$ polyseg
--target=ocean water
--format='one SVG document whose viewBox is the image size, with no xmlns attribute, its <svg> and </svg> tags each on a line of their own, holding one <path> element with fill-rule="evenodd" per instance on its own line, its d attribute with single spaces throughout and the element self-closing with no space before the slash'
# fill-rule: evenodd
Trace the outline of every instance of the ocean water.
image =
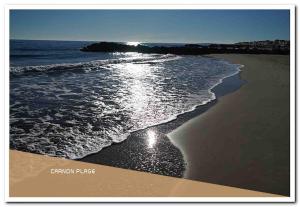
<svg viewBox="0 0 300 207">
<path fill-rule="evenodd" d="M 11 40 L 10 45 L 10 148 L 19 150 L 73 159 L 82 158 L 114 143 L 123 142 L 131 132 L 175 119 L 177 115 L 193 110 L 196 106 L 204 104 L 216 98 L 211 89 L 218 84 L 226 77 L 239 73 L 239 65 L 231 64 L 223 60 L 199 56 L 185 56 L 153 54 L 127 53 L 92 53 L 82 52 L 78 49 L 92 42 L 50 41 L 31 41 Z"/>
</svg>

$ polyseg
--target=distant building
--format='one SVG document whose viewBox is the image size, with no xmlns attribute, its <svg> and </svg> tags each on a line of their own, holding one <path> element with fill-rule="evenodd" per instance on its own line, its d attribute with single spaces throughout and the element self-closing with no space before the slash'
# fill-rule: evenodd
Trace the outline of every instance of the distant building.
<svg viewBox="0 0 300 207">
<path fill-rule="evenodd" d="M 290 41 L 286 40 L 275 40 L 273 41 L 269 40 L 265 40 L 263 41 L 259 41 L 243 42 L 239 42 L 234 44 L 241 49 L 248 49 L 264 50 L 289 50 L 290 45 Z"/>
</svg>

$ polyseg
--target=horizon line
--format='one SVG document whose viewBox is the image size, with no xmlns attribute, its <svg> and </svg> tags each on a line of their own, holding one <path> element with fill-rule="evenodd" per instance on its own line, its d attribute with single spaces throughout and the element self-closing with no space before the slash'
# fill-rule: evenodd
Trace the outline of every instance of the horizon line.
<svg viewBox="0 0 300 207">
<path fill-rule="evenodd" d="M 13 40 L 20 41 L 58 41 L 77 42 L 111 42 L 120 43 L 133 42 L 144 43 L 148 43 L 167 44 L 233 44 L 243 42 L 249 42 L 266 41 L 272 41 L 279 40 L 290 41 L 290 39 L 283 39 L 277 38 L 273 39 L 255 40 L 246 40 L 234 42 L 156 42 L 138 41 L 116 41 L 98 40 L 67 40 L 49 39 L 20 39 L 12 38 L 14 39 L 9 39 L 9 41 Z"/>
</svg>

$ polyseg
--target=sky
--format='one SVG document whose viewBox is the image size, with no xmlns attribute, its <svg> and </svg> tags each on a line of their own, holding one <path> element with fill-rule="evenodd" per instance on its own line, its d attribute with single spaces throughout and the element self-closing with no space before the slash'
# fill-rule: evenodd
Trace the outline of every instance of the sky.
<svg viewBox="0 0 300 207">
<path fill-rule="evenodd" d="M 76 40 L 99 41 L 136 42 L 180 43 L 231 43 L 245 41 L 284 39 L 289 40 L 290 35 L 289 10 L 10 10 L 10 39 L 49 40 Z"/>
</svg>

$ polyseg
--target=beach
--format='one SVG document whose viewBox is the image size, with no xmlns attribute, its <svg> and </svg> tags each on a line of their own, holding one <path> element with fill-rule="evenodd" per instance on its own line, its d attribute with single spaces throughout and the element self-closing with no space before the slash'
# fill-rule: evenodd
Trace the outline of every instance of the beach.
<svg viewBox="0 0 300 207">
<path fill-rule="evenodd" d="M 97 172 L 101 174 L 98 184 L 102 187 L 88 193 L 89 196 L 101 195 L 110 195 L 108 189 L 112 190 L 128 188 L 112 187 L 111 180 L 116 180 L 121 187 L 126 179 L 125 186 L 129 182 L 142 181 L 131 186 L 146 186 L 150 194 L 161 195 L 173 195 L 175 184 L 181 191 L 175 196 L 203 196 L 220 195 L 221 185 L 228 191 L 226 186 L 249 190 L 240 196 L 249 196 L 253 192 L 257 192 L 251 196 L 267 196 L 267 194 L 289 196 L 289 56 L 267 55 L 234 55 L 214 55 L 214 57 L 224 59 L 234 63 L 244 65 L 240 73 L 226 78 L 218 85 L 212 89 L 218 98 L 208 103 L 197 107 L 192 111 L 181 114 L 174 120 L 134 132 L 124 141 L 105 148 L 98 152 L 74 161 L 63 161 L 73 163 L 69 166 L 83 165 L 87 168 L 97 168 Z M 168 183 L 162 193 L 157 188 L 151 189 L 156 178 L 158 183 Z M 211 192 L 211 187 L 208 183 L 217 184 L 216 191 Z M 149 195 L 143 190 L 138 192 L 134 191 L 135 195 Z M 40 159 L 52 159 L 46 156 L 31 155 Z M 51 190 L 40 194 L 45 196 L 54 194 Z M 48 169 L 38 176 L 47 176 Z M 178 182 L 182 183 L 187 186 L 178 187 Z M 76 190 L 68 196 L 77 195 Z M 121 174 L 126 176 L 115 179 Z M 23 191 L 19 191 L 20 195 L 25 195 Z M 235 195 L 239 195 L 240 192 L 234 191 Z M 35 189 L 40 189 L 39 183 Z M 144 175 L 143 180 L 138 176 Z M 23 185 L 23 181 L 19 184 L 14 186 Z M 198 186 L 191 188 L 191 184 Z M 126 191 L 123 195 L 129 195 Z M 101 178 L 105 175 L 106 179 Z M 232 194 L 222 195 L 227 196 Z"/>
<path fill-rule="evenodd" d="M 12 60 L 10 70 L 10 149 L 63 158 L 84 162 L 168 176 L 212 183 L 263 192 L 285 195 L 289 195 L 289 56 L 279 55 L 208 55 L 204 56 L 186 55 L 125 53 L 90 53 L 86 54 L 78 49 L 89 42 L 47 41 L 25 41 L 12 41 Z M 37 53 L 32 55 L 32 49 Z"/>
<path fill-rule="evenodd" d="M 243 188 L 284 195 L 289 196 L 290 160 L 290 85 L 289 56 L 271 55 L 253 55 L 226 54 L 222 55 L 213 55 L 214 57 L 223 58 L 233 63 L 243 64 L 244 66 L 240 75 L 241 79 L 247 81 L 239 90 L 222 97 L 218 97 L 216 104 L 207 111 L 185 123 L 167 135 L 172 141 L 181 151 L 187 164 L 184 177 L 188 179 L 197 180 L 231 186 L 237 186 Z"/>
</svg>

